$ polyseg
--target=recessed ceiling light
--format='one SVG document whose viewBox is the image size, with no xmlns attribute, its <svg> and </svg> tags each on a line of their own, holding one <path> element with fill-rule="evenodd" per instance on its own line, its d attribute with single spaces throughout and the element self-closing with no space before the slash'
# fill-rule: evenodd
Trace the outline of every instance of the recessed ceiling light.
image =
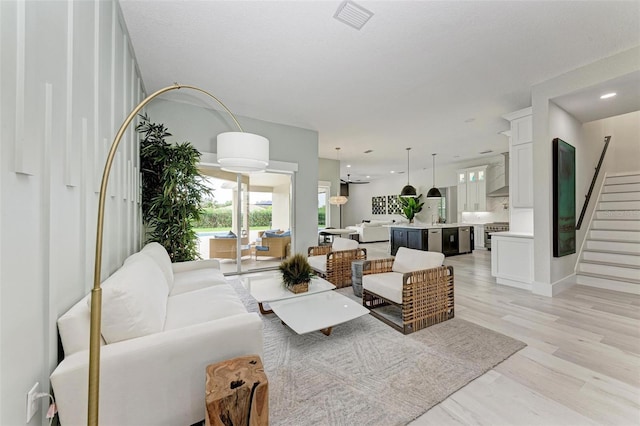
<svg viewBox="0 0 640 426">
<path fill-rule="evenodd" d="M 351 165 L 349 164 L 345 166 L 348 168 L 351 168 Z"/>
<path fill-rule="evenodd" d="M 352 1 L 343 1 L 338 8 L 334 16 L 334 18 L 358 30 L 362 28 L 373 15 L 372 12 L 357 4 Z"/>
<path fill-rule="evenodd" d="M 609 93 L 608 93 L 601 96 L 600 99 L 606 99 L 616 96 L 617 93 L 613 92 Z"/>
<path fill-rule="evenodd" d="M 396 172 L 392 170 L 391 169 L 390 173 L 393 174 Z"/>
<path fill-rule="evenodd" d="M 370 178 L 370 175 L 367 175 L 366 178 Z"/>
</svg>

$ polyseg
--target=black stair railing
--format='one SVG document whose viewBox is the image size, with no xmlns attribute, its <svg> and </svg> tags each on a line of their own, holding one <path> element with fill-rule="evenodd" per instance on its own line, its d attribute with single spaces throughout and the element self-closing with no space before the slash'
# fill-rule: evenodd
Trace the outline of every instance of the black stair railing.
<svg viewBox="0 0 640 426">
<path fill-rule="evenodd" d="M 602 164 L 604 159 L 611 136 L 605 136 L 604 141 L 604 145 L 599 161 L 595 170 L 594 175 L 589 188 L 588 192 L 585 197 L 585 201 L 580 215 L 576 226 L 576 230 L 579 230 L 582 224 L 593 190 Z"/>
</svg>

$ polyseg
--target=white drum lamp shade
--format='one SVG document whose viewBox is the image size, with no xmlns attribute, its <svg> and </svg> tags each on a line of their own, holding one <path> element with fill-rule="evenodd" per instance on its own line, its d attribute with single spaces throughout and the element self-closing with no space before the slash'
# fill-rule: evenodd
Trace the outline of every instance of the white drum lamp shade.
<svg viewBox="0 0 640 426">
<path fill-rule="evenodd" d="M 343 205 L 347 203 L 348 199 L 346 196 L 338 195 L 340 196 L 334 196 L 330 197 L 329 201 L 331 205 Z"/>
<path fill-rule="evenodd" d="M 269 140 L 265 137 L 250 133 L 242 132 L 227 132 L 217 135 L 217 160 L 223 170 L 238 173 L 263 172 L 269 164 Z"/>
</svg>

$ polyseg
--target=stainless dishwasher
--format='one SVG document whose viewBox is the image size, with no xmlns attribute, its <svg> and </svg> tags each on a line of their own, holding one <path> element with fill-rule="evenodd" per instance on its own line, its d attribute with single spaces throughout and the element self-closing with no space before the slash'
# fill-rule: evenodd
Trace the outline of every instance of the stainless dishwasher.
<svg viewBox="0 0 640 426">
<path fill-rule="evenodd" d="M 458 246 L 460 254 L 467 253 L 471 253 L 471 227 L 458 227 Z"/>
<path fill-rule="evenodd" d="M 428 229 L 428 241 L 427 250 L 435 252 L 442 252 L 442 229 Z"/>
</svg>

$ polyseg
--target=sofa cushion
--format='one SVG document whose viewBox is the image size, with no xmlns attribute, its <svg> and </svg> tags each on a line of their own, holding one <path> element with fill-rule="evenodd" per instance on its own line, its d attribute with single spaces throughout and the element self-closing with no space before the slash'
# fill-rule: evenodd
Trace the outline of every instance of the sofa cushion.
<svg viewBox="0 0 640 426">
<path fill-rule="evenodd" d="M 227 231 L 225 232 L 216 232 L 212 235 L 214 235 L 214 238 L 235 238 L 237 237 L 236 234 L 231 231 Z"/>
<path fill-rule="evenodd" d="M 197 269 L 189 270 L 177 273 L 174 274 L 174 286 L 170 296 L 174 296 L 179 294 L 226 283 L 223 273 L 219 269 L 209 268 L 204 268 L 202 269 Z"/>
<path fill-rule="evenodd" d="M 390 300 L 399 304 L 402 304 L 403 274 L 395 272 L 385 272 L 387 273 L 370 274 L 362 276 L 362 282 L 363 288 L 381 296 L 386 299 Z"/>
<path fill-rule="evenodd" d="M 168 293 L 172 291 L 174 278 L 171 260 L 165 248 L 160 244 L 156 242 L 152 242 L 147 244 L 146 244 L 140 252 L 152 258 L 164 275 L 168 288 Z M 136 254 L 132 255 L 136 257 Z"/>
<path fill-rule="evenodd" d="M 163 329 L 166 315 L 167 299 L 167 294 L 164 275 L 150 256 L 141 256 L 127 262 L 102 284 L 102 335 L 107 343 L 112 343 L 159 332 Z"/>
<path fill-rule="evenodd" d="M 316 256 L 311 256 L 307 259 L 309 264 L 312 268 L 313 269 L 323 274 L 326 274 L 326 259 L 327 259 L 326 255 L 318 255 Z"/>
<path fill-rule="evenodd" d="M 227 284 L 222 285 L 218 285 L 169 297 L 167 304 L 167 314 L 164 329 L 168 330 L 182 328 L 188 326 L 239 314 L 246 314 L 246 309 L 234 290 Z"/>
<path fill-rule="evenodd" d="M 350 239 L 344 238 L 334 238 L 332 245 L 332 251 L 337 251 L 350 250 L 357 249 L 359 245 L 358 241 Z"/>
<path fill-rule="evenodd" d="M 445 257 L 443 253 L 432 252 L 406 248 L 407 247 L 400 247 L 397 252 L 392 267 L 392 271 L 395 272 L 404 273 L 433 268 L 442 265 Z"/>
</svg>

